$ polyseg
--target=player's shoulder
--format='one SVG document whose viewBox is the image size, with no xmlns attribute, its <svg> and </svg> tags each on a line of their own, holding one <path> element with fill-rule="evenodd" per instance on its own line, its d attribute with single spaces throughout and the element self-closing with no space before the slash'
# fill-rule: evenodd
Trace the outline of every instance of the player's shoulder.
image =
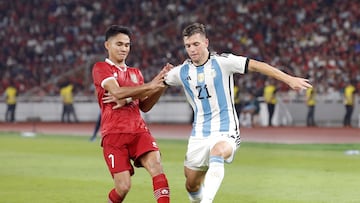
<svg viewBox="0 0 360 203">
<path fill-rule="evenodd" d="M 222 53 L 220 54 L 213 54 L 213 55 L 209 57 L 212 58 L 221 63 L 236 63 L 240 61 L 243 62 L 247 61 L 249 58 L 245 56 L 237 55 L 236 55 L 232 53 Z"/>
<path fill-rule="evenodd" d="M 234 54 L 230 53 L 220 53 L 220 54 L 215 52 L 211 52 L 213 53 L 210 53 L 210 58 L 228 58 L 232 56 L 234 56 Z"/>
<path fill-rule="evenodd" d="M 109 67 L 110 65 L 104 61 L 101 61 L 94 63 L 93 68 L 94 68 L 101 67 L 99 68 L 104 67 Z"/>
</svg>

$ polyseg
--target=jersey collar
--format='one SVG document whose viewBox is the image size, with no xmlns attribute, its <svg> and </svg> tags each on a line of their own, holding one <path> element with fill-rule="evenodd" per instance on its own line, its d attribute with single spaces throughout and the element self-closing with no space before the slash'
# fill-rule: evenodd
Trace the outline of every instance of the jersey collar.
<svg viewBox="0 0 360 203">
<path fill-rule="evenodd" d="M 209 52 L 208 54 L 208 58 L 207 59 L 203 64 L 199 65 L 195 65 L 192 61 L 190 58 L 189 60 L 195 67 L 200 67 L 205 65 L 209 60 L 211 56 L 212 54 L 213 56 L 213 54 Z"/>
<path fill-rule="evenodd" d="M 114 66 L 120 70 L 121 71 L 125 72 L 127 70 L 127 66 L 125 63 L 125 67 L 121 67 L 117 65 L 109 59 L 107 58 L 106 57 L 105 62 L 112 66 Z"/>
</svg>

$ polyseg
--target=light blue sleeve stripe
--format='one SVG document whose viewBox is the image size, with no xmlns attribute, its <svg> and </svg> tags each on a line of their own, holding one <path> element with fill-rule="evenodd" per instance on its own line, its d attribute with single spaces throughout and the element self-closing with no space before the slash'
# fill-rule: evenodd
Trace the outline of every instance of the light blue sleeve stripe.
<svg viewBox="0 0 360 203">
<path fill-rule="evenodd" d="M 225 91 L 223 83 L 223 78 L 222 71 L 220 67 L 220 66 L 214 58 L 212 61 L 213 68 L 214 68 L 216 72 L 216 76 L 214 79 L 215 88 L 216 92 L 217 99 L 220 111 L 220 130 L 221 132 L 225 131 L 229 131 L 230 120 L 229 115 L 227 109 L 229 108 L 228 105 L 226 98 Z M 229 88 L 231 87 L 226 87 Z"/>
</svg>

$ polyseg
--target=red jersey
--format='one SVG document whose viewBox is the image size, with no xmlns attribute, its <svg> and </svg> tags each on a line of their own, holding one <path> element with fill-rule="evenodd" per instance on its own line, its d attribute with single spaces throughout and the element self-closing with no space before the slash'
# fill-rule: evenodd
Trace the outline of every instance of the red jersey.
<svg viewBox="0 0 360 203">
<path fill-rule="evenodd" d="M 103 82 L 108 79 L 115 78 L 120 86 L 136 86 L 144 84 L 144 79 L 139 69 L 130 67 L 119 68 L 108 59 L 104 62 L 98 62 L 94 64 L 92 71 L 93 80 L 97 93 L 98 101 L 101 111 L 101 133 L 103 137 L 110 133 L 112 134 L 117 133 L 135 133 L 144 132 L 148 131 L 145 122 L 141 116 L 139 106 L 139 100 L 135 100 L 128 104 L 115 110 L 111 108 L 116 104 L 112 103 L 108 103 L 106 104 L 101 101 L 106 91 L 103 87 Z"/>
</svg>

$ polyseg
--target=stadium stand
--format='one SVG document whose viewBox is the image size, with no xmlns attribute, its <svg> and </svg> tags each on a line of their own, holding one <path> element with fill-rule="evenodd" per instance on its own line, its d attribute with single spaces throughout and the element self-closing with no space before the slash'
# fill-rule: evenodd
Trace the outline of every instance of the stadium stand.
<svg viewBox="0 0 360 203">
<path fill-rule="evenodd" d="M 77 86 L 77 95 L 92 95 L 91 82 L 91 65 L 96 59 L 105 57 L 102 31 L 110 24 L 122 24 L 132 27 L 134 34 L 134 43 L 128 65 L 142 68 L 147 81 L 167 62 L 177 64 L 184 60 L 185 55 L 180 34 L 183 26 L 189 22 L 198 21 L 205 23 L 209 28 L 211 45 L 211 49 L 220 52 L 231 52 L 265 61 L 290 73 L 311 78 L 315 81 L 318 94 L 330 99 L 338 99 L 346 81 L 355 78 L 358 82 L 357 87 L 360 89 L 360 9 L 360 1 L 322 0 L 309 1 L 301 0 L 285 0 L 281 1 L 259 0 L 252 1 L 216 0 L 208 2 L 201 0 L 192 1 L 182 0 L 169 1 L 165 0 L 142 1 L 110 0 L 97 1 L 77 0 L 38 1 L 34 0 L 0 1 L 0 41 L 2 45 L 0 52 L 0 87 L 6 87 L 10 77 L 15 79 L 20 95 L 57 95 L 61 81 L 68 77 Z M 239 82 L 243 87 L 242 91 L 253 90 L 261 92 L 266 78 L 257 74 L 252 74 L 248 77 L 238 77 Z M 179 95 L 180 89 L 172 88 L 166 94 Z M 295 99 L 304 95 L 290 94 L 291 99 Z M 288 88 L 283 85 L 279 91 L 287 92 Z M 0 88 L 1 95 L 5 88 Z"/>
</svg>

